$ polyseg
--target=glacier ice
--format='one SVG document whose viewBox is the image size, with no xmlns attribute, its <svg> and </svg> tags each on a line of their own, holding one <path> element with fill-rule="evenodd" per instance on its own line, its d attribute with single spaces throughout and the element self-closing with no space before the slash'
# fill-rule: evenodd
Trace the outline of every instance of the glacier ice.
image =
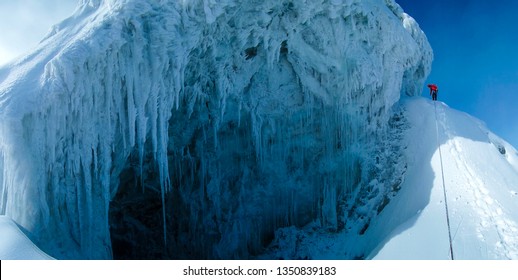
<svg viewBox="0 0 518 280">
<path fill-rule="evenodd" d="M 0 72 L 0 213 L 11 217 L 37 237 L 39 246 L 57 258 L 112 258 L 110 228 L 121 226 L 122 221 L 109 220 L 111 205 L 123 189 L 137 188 L 133 198 L 148 192 L 156 192 L 161 214 L 160 245 L 168 248 L 166 257 L 187 258 L 246 258 L 260 252 L 278 228 L 304 225 L 316 220 L 322 228 L 332 231 L 347 229 L 347 224 L 365 220 L 359 228 L 367 228 L 369 217 L 377 213 L 360 202 L 366 199 L 378 199 L 381 205 L 387 202 L 384 196 L 398 186 L 376 174 L 376 164 L 390 160 L 390 151 L 384 151 L 394 115 L 392 107 L 402 95 L 418 95 L 431 68 L 432 52 L 424 34 L 415 22 L 392 0 L 249 1 L 171 0 L 82 0 L 74 15 L 52 29 L 36 51 Z"/>
</svg>

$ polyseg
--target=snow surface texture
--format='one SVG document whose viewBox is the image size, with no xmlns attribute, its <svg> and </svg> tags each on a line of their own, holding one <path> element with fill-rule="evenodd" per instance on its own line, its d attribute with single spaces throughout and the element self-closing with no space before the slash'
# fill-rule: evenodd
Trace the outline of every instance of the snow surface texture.
<svg viewBox="0 0 518 280">
<path fill-rule="evenodd" d="M 165 257 L 194 258 L 246 258 L 256 253 L 271 240 L 276 229 L 312 223 L 325 231 L 344 231 L 363 234 L 374 216 L 381 212 L 401 183 L 405 165 L 394 165 L 389 170 L 382 168 L 401 157 L 401 150 L 389 141 L 399 135 L 392 133 L 390 122 L 400 123 L 391 108 L 402 95 L 419 95 L 430 69 L 432 52 L 425 36 L 416 23 L 391 0 L 267 1 L 198 1 L 83 0 L 74 15 L 55 27 L 36 51 L 0 72 L 0 213 L 11 217 L 29 231 L 44 250 L 59 258 L 112 258 L 109 222 L 115 229 L 128 221 L 109 220 L 110 204 L 120 189 L 136 188 L 158 194 L 163 225 L 161 247 L 166 248 Z M 137 226 L 142 231 L 153 229 L 141 224 Z"/>
<path fill-rule="evenodd" d="M 466 114 L 449 108 L 441 102 L 437 102 L 437 130 L 435 124 L 435 110 L 433 102 L 420 99 L 406 101 L 405 107 L 412 123 L 411 128 L 406 135 L 411 142 L 408 147 L 409 163 L 408 176 L 397 199 L 383 212 L 372 226 L 374 232 L 387 232 L 387 221 L 391 219 L 396 223 L 402 223 L 392 233 L 385 245 L 372 252 L 371 257 L 378 259 L 451 259 L 444 201 L 439 150 L 437 145 L 428 145 L 429 140 L 437 141 L 441 151 L 451 228 L 453 253 L 455 259 L 518 259 L 518 171 L 516 163 L 518 152 L 509 144 L 492 133 L 478 120 Z"/>
<path fill-rule="evenodd" d="M 17 224 L 11 219 L 5 216 L 0 216 L 0 236 L 2 237 L 0 240 L 0 260 L 51 260 L 52 258 L 43 252 L 25 235 Z"/>
<path fill-rule="evenodd" d="M 447 193 L 454 259 L 518 259 L 518 168 L 517 164 L 518 152 L 512 146 L 489 131 L 482 122 L 464 113 L 450 108 L 441 102 L 434 102 L 420 97 L 404 98 L 399 108 L 400 113 L 407 124 L 403 128 L 404 159 L 408 167 L 399 191 L 379 215 L 373 219 L 365 234 L 355 236 L 345 232 L 333 234 L 322 231 L 318 225 L 309 225 L 300 229 L 293 227 L 278 230 L 276 238 L 263 258 L 276 258 L 295 259 L 302 258 L 329 259 L 357 257 L 371 259 L 451 259 L 442 181 L 442 171 L 439 152 L 439 145 L 441 149 L 445 185 Z M 435 106 L 437 106 L 437 127 L 436 122 Z"/>
</svg>

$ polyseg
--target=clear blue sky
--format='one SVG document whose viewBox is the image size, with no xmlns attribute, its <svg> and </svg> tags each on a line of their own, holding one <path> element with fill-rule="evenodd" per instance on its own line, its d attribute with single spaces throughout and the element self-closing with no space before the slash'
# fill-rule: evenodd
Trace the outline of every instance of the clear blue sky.
<svg viewBox="0 0 518 280">
<path fill-rule="evenodd" d="M 468 113 L 484 121 L 491 130 L 518 148 L 518 1 L 513 0 L 396 0 L 407 13 L 414 17 L 426 34 L 434 52 L 434 61 L 428 83 L 436 83 L 439 87 L 439 98 L 451 107 Z M 422 93 L 428 95 L 427 87 Z"/>
</svg>

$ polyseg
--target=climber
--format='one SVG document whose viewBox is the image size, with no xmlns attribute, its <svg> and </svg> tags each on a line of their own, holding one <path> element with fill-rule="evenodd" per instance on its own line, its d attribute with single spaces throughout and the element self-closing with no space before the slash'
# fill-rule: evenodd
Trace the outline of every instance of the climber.
<svg viewBox="0 0 518 280">
<path fill-rule="evenodd" d="M 428 86 L 430 89 L 430 95 L 432 96 L 432 100 L 436 101 L 437 99 L 438 88 L 437 85 L 433 84 L 429 84 Z"/>
</svg>

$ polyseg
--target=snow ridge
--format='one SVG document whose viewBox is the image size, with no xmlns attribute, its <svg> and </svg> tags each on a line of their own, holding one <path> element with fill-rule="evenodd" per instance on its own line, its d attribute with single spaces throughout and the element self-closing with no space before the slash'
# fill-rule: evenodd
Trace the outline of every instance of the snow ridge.
<svg viewBox="0 0 518 280">
<path fill-rule="evenodd" d="M 448 202 L 444 172 L 444 168 L 442 152 L 441 150 L 439 138 L 439 128 L 437 114 L 437 103 L 435 102 L 434 104 L 435 122 L 437 142 L 437 145 L 439 153 L 441 172 L 442 187 L 443 191 L 445 208 L 446 219 L 448 230 L 449 244 L 451 261 L 455 259 L 454 255 L 452 237 L 451 227 L 450 220 L 450 215 L 448 207 Z"/>
<path fill-rule="evenodd" d="M 82 2 L 75 15 L 56 27 L 35 53 L 16 63 L 8 71 L 0 86 L 0 213 L 11 217 L 34 234 L 39 245 L 56 257 L 105 259 L 112 257 L 109 223 L 110 202 L 118 192 L 121 172 L 131 167 L 144 191 L 157 189 L 161 195 L 164 237 L 184 234 L 170 240 L 177 257 L 240 258 L 258 252 L 276 228 L 318 221 L 322 227 L 337 230 L 345 214 L 339 211 L 341 201 L 356 201 L 362 197 L 348 198 L 373 179 L 365 170 L 372 162 L 372 152 L 387 130 L 392 105 L 399 100 L 401 94 L 418 95 L 430 68 L 432 53 L 425 36 L 414 21 L 397 9 L 397 4 L 390 0 L 298 1 L 189 1 L 91 0 Z M 190 248 L 195 256 L 178 255 Z"/>
<path fill-rule="evenodd" d="M 446 183 L 451 234 L 451 243 L 455 259 L 517 259 L 517 241 L 516 237 L 518 216 L 517 191 L 518 174 L 512 162 L 517 150 L 489 131 L 482 122 L 466 114 L 447 107 L 444 103 L 418 98 L 409 98 L 402 102 L 410 127 L 405 133 L 408 146 L 406 153 L 407 161 L 409 165 L 407 175 L 400 192 L 371 225 L 367 240 L 379 239 L 380 235 L 387 240 L 376 244 L 368 257 L 378 259 L 451 259 L 451 252 L 445 215 L 445 205 L 442 174 Z M 429 140 L 438 137 L 440 151 L 434 141 Z M 435 118 L 435 106 L 437 111 L 437 118 Z"/>
</svg>

